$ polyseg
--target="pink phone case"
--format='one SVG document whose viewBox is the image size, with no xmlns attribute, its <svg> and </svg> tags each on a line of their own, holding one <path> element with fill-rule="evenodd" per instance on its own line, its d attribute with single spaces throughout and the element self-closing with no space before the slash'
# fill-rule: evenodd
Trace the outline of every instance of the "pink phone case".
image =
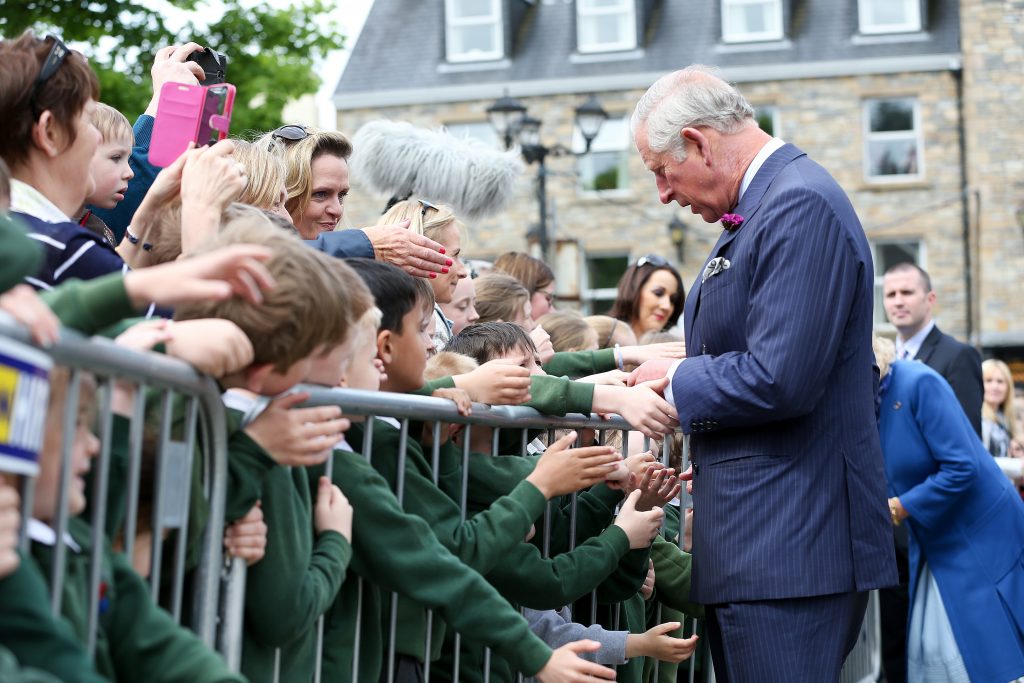
<svg viewBox="0 0 1024 683">
<path fill-rule="evenodd" d="M 162 87 L 150 145 L 149 160 L 152 165 L 163 167 L 170 165 L 186 150 L 189 142 L 195 139 L 205 99 L 205 90 L 202 86 L 168 82 Z"/>
<path fill-rule="evenodd" d="M 176 83 L 166 83 L 162 87 L 150 145 L 149 160 L 153 165 L 163 167 L 170 165 L 186 150 L 191 140 L 200 146 L 210 143 L 215 130 L 217 140 L 227 138 L 235 92 L 234 86 L 230 84 L 219 84 L 207 87 Z M 224 89 L 223 114 L 207 111 L 208 90 Z M 201 134 L 205 139 L 199 139 Z"/>
</svg>

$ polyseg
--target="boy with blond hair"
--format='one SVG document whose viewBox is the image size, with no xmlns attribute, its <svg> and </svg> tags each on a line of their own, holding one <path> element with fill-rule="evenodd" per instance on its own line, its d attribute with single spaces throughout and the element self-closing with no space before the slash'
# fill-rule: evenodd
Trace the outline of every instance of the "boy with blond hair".
<svg viewBox="0 0 1024 683">
<path fill-rule="evenodd" d="M 78 223 L 104 238 L 113 248 L 119 244 L 113 233 L 103 220 L 93 213 L 92 208 L 113 209 L 123 200 L 128 190 L 128 183 L 135 175 L 129 164 L 134 141 L 134 133 L 128 119 L 116 109 L 103 103 L 97 103 L 89 118 L 101 135 L 101 141 L 95 152 L 89 169 L 94 182 L 94 190 L 87 196 L 83 207 L 75 219 Z"/>
</svg>

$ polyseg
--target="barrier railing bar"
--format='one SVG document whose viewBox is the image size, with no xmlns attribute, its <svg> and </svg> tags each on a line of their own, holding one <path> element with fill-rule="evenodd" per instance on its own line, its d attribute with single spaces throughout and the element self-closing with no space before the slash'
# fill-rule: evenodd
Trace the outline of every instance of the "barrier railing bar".
<svg viewBox="0 0 1024 683">
<path fill-rule="evenodd" d="M 409 430 L 409 418 L 401 419 L 399 437 L 396 488 L 395 494 L 399 505 L 403 505 L 404 499 L 404 485 L 407 457 Z M 388 634 L 388 652 L 387 679 L 388 683 L 393 683 L 395 674 L 396 641 L 397 633 L 397 622 L 398 592 L 392 592 L 391 596 Z"/>
<path fill-rule="evenodd" d="M 189 503 L 188 498 L 191 494 L 191 487 L 186 487 L 187 496 L 181 508 L 180 528 L 177 538 L 175 553 L 175 561 L 172 585 L 172 614 L 176 622 L 180 623 L 185 578 L 184 574 L 189 523 Z M 188 398 L 185 426 L 185 450 L 183 454 L 185 461 L 183 470 L 187 476 L 191 474 L 193 457 L 196 435 L 198 412 L 198 399 L 193 396 Z"/>
<path fill-rule="evenodd" d="M 151 575 L 150 593 L 154 602 L 159 602 L 160 593 L 163 547 L 163 527 L 164 485 L 167 474 L 167 466 L 172 416 L 173 395 L 170 390 L 164 389 L 161 396 L 161 420 L 159 432 L 159 443 L 156 456 L 157 460 L 155 469 L 152 520 Z"/>
<path fill-rule="evenodd" d="M 325 614 L 321 614 L 317 620 L 317 632 L 315 656 L 314 683 L 320 683 L 322 678 L 322 667 L 324 647 L 323 638 L 324 634 Z M 325 463 L 325 475 L 329 480 L 333 481 L 333 473 L 334 457 L 332 449 Z M 315 499 L 313 502 L 315 507 L 316 502 Z"/>
<path fill-rule="evenodd" d="M 69 516 L 69 500 L 68 491 L 70 486 L 72 471 L 71 459 L 78 416 L 78 406 L 80 401 L 81 371 L 77 369 L 72 369 L 68 386 L 62 419 L 63 433 L 61 448 L 61 464 L 60 485 L 57 504 L 56 535 L 53 565 L 51 569 L 51 609 L 54 616 L 58 618 L 61 612 L 67 548 L 66 544 Z"/>
<path fill-rule="evenodd" d="M 472 437 L 472 424 L 467 423 L 464 431 L 461 463 L 462 467 L 460 489 L 460 523 L 465 523 L 468 504 L 468 479 L 470 448 L 470 444 Z M 461 639 L 461 634 L 456 632 L 453 637 L 453 666 L 452 679 L 453 683 L 459 683 L 460 673 Z"/>
<path fill-rule="evenodd" d="M 441 432 L 441 421 L 436 421 L 432 423 L 431 456 L 431 470 L 433 483 L 437 486 L 439 479 Z M 428 609 L 426 615 L 426 629 L 424 650 L 426 654 L 424 661 L 424 681 L 430 681 L 430 676 L 432 644 L 432 634 L 434 613 L 433 609 Z"/>
<path fill-rule="evenodd" d="M 352 681 L 358 681 L 359 677 L 362 617 L 363 599 L 363 578 L 359 577 L 357 583 L 356 617 L 353 644 Z M 375 418 L 372 414 L 366 414 L 364 422 L 364 433 L 362 447 L 362 453 L 367 462 L 372 462 L 373 429 Z M 345 408 L 350 413 L 354 412 L 349 408 Z"/>
<path fill-rule="evenodd" d="M 133 401 L 132 415 L 129 430 L 128 457 L 129 457 L 126 488 L 126 514 L 123 527 L 123 545 L 126 557 L 133 557 L 137 527 L 138 504 L 140 483 L 146 396 L 146 384 L 140 384 L 136 389 Z"/>
<path fill-rule="evenodd" d="M 111 452 L 113 383 L 109 378 L 105 378 L 98 394 L 102 401 L 100 417 L 100 440 L 101 448 L 94 476 L 92 497 L 93 507 L 91 535 L 88 617 L 87 634 L 87 652 L 91 658 L 94 654 L 96 644 L 100 603 L 100 587 L 103 562 L 104 536 Z"/>
</svg>

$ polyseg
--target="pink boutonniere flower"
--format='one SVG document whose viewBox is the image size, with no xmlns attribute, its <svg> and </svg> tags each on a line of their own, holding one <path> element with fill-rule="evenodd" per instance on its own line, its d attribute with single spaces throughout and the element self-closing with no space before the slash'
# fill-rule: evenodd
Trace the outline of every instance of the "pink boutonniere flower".
<svg viewBox="0 0 1024 683">
<path fill-rule="evenodd" d="M 721 215 L 720 222 L 727 231 L 735 231 L 743 224 L 744 218 L 737 214 L 728 213 Z"/>
</svg>

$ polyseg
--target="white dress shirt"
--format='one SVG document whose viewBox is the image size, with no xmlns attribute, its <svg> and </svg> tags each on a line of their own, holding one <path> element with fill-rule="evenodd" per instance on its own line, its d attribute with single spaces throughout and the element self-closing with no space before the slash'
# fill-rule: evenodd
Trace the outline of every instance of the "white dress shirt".
<svg viewBox="0 0 1024 683">
<path fill-rule="evenodd" d="M 910 338 L 904 341 L 897 333 L 896 344 L 896 360 L 915 359 L 925 339 L 935 326 L 934 319 Z"/>
<path fill-rule="evenodd" d="M 13 177 L 10 181 L 10 198 L 11 210 L 37 218 L 49 223 L 74 222 L 34 187 Z"/>
<path fill-rule="evenodd" d="M 739 205 L 740 201 L 756 175 L 767 159 L 776 151 L 786 144 L 778 137 L 772 137 L 758 152 L 750 163 L 743 176 L 736 204 Z M 670 378 L 670 384 L 666 387 L 664 396 L 669 403 L 675 406 L 675 402 L 673 397 L 671 381 L 684 358 L 676 361 L 669 368 L 666 376 Z"/>
</svg>

